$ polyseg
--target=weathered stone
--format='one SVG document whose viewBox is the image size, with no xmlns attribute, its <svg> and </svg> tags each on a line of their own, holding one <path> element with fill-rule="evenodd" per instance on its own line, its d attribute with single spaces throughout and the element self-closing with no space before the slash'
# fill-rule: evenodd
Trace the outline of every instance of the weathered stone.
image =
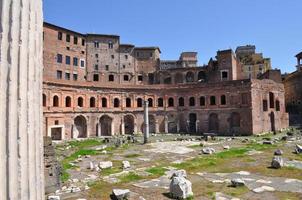
<svg viewBox="0 0 302 200">
<path fill-rule="evenodd" d="M 111 161 L 101 161 L 99 164 L 99 168 L 102 169 L 111 168 L 113 165 Z"/>
<path fill-rule="evenodd" d="M 128 189 L 113 189 L 112 192 L 112 196 L 113 198 L 111 199 L 116 200 L 124 200 L 129 198 L 130 194 L 130 190 Z"/>
<path fill-rule="evenodd" d="M 225 145 L 224 147 L 223 145 L 223 149 L 228 150 L 230 149 L 230 146 L 229 145 Z"/>
<path fill-rule="evenodd" d="M 128 161 L 122 161 L 123 169 L 127 169 L 131 167 L 130 162 Z"/>
<path fill-rule="evenodd" d="M 278 156 L 283 155 L 283 151 L 279 149 L 277 149 L 276 151 L 275 149 L 274 155 Z"/>
<path fill-rule="evenodd" d="M 178 170 L 173 173 L 171 177 L 171 178 L 176 177 L 182 177 L 186 178 L 187 176 L 187 174 L 185 170 L 181 169 L 182 170 Z"/>
<path fill-rule="evenodd" d="M 91 160 L 89 163 L 88 169 L 93 170 L 94 170 L 95 167 L 93 162 Z"/>
<path fill-rule="evenodd" d="M 215 149 L 208 147 L 204 148 L 202 150 L 203 155 L 204 154 L 211 154 L 215 153 Z"/>
<path fill-rule="evenodd" d="M 271 163 L 271 167 L 277 169 L 278 169 L 284 166 L 284 162 L 282 158 L 283 157 L 278 156 L 274 156 Z"/>
<path fill-rule="evenodd" d="M 192 187 L 192 186 L 191 182 L 183 177 L 173 177 L 170 184 L 170 194 L 173 198 L 184 199 L 189 198 L 187 197 L 193 196 Z"/>
<path fill-rule="evenodd" d="M 295 150 L 296 153 L 298 154 L 302 153 L 302 146 L 297 144 Z"/>
<path fill-rule="evenodd" d="M 237 179 L 232 179 L 231 182 L 231 186 L 234 187 L 238 187 L 245 186 L 245 181 L 239 178 L 235 178 Z"/>
<path fill-rule="evenodd" d="M 49 195 L 47 199 L 50 200 L 60 200 L 60 196 L 51 195 L 50 197 Z"/>
<path fill-rule="evenodd" d="M 274 144 L 274 142 L 270 140 L 267 140 L 263 141 L 263 144 L 267 144 L 270 145 Z"/>
</svg>

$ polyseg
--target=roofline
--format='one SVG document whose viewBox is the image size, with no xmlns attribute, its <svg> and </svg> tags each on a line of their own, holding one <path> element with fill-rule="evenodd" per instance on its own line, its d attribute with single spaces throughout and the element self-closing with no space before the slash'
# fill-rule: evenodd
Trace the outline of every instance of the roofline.
<svg viewBox="0 0 302 200">
<path fill-rule="evenodd" d="M 85 36 L 85 34 L 80 33 L 66 28 L 52 24 L 44 21 L 43 23 L 43 27 L 46 26 L 52 27 L 58 29 L 64 30 L 64 31 L 73 33 L 79 35 L 83 36 L 84 38 Z"/>
<path fill-rule="evenodd" d="M 156 47 L 135 47 L 135 49 L 142 50 L 158 50 L 161 54 L 161 52 L 160 48 L 155 46 Z"/>
<path fill-rule="evenodd" d="M 119 35 L 107 34 L 98 34 L 88 33 L 85 35 L 89 37 L 90 36 L 105 37 L 110 37 L 113 38 L 111 37 L 120 38 L 120 36 Z"/>
</svg>

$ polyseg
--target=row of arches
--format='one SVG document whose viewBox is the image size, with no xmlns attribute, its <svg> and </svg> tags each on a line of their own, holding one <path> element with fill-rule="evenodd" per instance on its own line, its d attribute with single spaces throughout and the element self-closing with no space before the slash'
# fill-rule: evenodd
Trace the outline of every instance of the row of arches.
<svg viewBox="0 0 302 200">
<path fill-rule="evenodd" d="M 55 107 L 72 107 L 72 99 L 70 96 L 66 96 L 65 99 L 65 105 L 63 106 L 60 105 L 60 101 L 58 96 L 54 95 L 52 99 L 52 106 Z M 89 100 L 89 107 L 93 108 L 97 107 L 96 98 L 97 97 L 90 97 Z M 78 97 L 76 102 L 76 106 L 80 107 L 84 107 L 84 98 L 80 96 L 81 97 Z M 117 108 L 121 106 L 120 99 L 118 98 L 114 98 L 113 101 L 113 108 Z M 169 97 L 167 101 L 167 107 L 173 107 L 175 106 L 174 99 L 173 97 Z M 132 99 L 128 96 L 125 100 L 125 107 L 133 107 L 132 103 Z M 107 98 L 103 97 L 102 99 L 101 97 L 101 107 L 106 108 L 108 107 L 108 102 Z M 189 97 L 188 104 L 190 106 L 196 106 L 196 97 Z M 199 99 L 199 105 L 202 106 L 206 106 L 206 97 L 202 95 Z M 179 96 L 178 101 L 178 106 L 181 107 L 185 106 L 185 98 Z M 216 96 L 210 96 L 209 99 L 209 104 L 212 105 L 217 105 Z M 157 99 L 157 107 L 164 107 L 164 99 L 160 97 L 160 98 Z M 226 105 L 227 101 L 225 95 L 221 95 L 220 98 L 220 105 Z M 136 106 L 139 107 L 143 107 L 143 98 L 137 98 L 136 101 Z M 149 107 L 154 107 L 154 105 L 153 98 L 148 98 Z M 43 94 L 43 107 L 47 106 L 46 96 L 47 95 Z"/>
<path fill-rule="evenodd" d="M 155 133 L 163 131 L 170 133 L 174 133 L 185 132 L 194 134 L 196 133 L 200 134 L 199 126 L 199 122 L 198 117 L 196 113 L 190 113 L 184 118 L 178 118 L 178 115 L 173 116 L 166 116 L 164 121 L 158 121 L 155 115 L 149 114 L 149 129 L 150 133 Z M 113 116 L 109 114 L 105 114 L 101 116 L 97 120 L 95 128 L 91 127 L 90 126 L 90 130 L 95 130 L 95 133 L 92 133 L 92 135 L 101 136 L 112 136 L 116 132 L 127 134 L 133 134 L 137 132 L 143 132 L 144 128 L 144 124 L 142 121 L 138 128 L 137 119 L 135 115 L 129 113 L 123 116 L 121 120 L 120 127 L 121 130 L 115 130 L 115 125 L 116 123 Z M 88 138 L 88 120 L 84 115 L 78 115 L 73 119 L 73 123 L 71 127 L 71 138 Z M 216 133 L 220 131 L 221 120 L 217 113 L 210 113 L 208 116 L 208 126 L 207 131 Z M 241 122 L 241 118 L 239 113 L 233 112 L 227 120 L 228 120 L 230 130 L 228 131 L 231 133 L 236 133 L 240 132 Z M 64 136 L 52 135 L 50 136 L 55 139 L 57 138 L 60 139 Z M 167 124 L 167 130 L 165 127 Z M 55 131 L 54 134 L 58 134 Z M 271 116 L 272 118 L 275 116 Z"/>
<path fill-rule="evenodd" d="M 173 84 L 185 83 L 200 82 L 204 82 L 207 80 L 207 76 L 205 71 L 199 71 L 196 77 L 196 73 L 197 72 L 189 71 L 185 73 L 181 72 L 177 72 L 174 74 L 172 74 L 168 72 L 163 72 L 159 75 L 160 77 L 160 83 L 167 84 Z"/>
</svg>

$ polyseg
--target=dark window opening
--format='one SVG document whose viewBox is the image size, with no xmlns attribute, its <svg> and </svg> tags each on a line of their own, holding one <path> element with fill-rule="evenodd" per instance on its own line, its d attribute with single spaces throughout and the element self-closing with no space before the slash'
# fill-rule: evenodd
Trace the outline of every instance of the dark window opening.
<svg viewBox="0 0 302 200">
<path fill-rule="evenodd" d="M 111 55 L 111 58 L 114 59 L 114 55 Z"/>
<path fill-rule="evenodd" d="M 70 73 L 65 73 L 65 80 L 70 80 Z"/>
<path fill-rule="evenodd" d="M 149 84 L 153 84 L 154 80 L 154 74 L 148 74 L 149 82 Z"/>
<path fill-rule="evenodd" d="M 105 68 L 106 71 L 110 70 L 109 69 L 109 65 L 106 65 Z"/>
<path fill-rule="evenodd" d="M 67 65 L 70 65 L 70 56 L 66 56 L 65 59 L 66 59 L 65 62 Z"/>
<path fill-rule="evenodd" d="M 224 71 L 223 70 L 221 77 L 222 75 L 222 78 L 223 80 L 228 79 L 228 72 Z"/>
<path fill-rule="evenodd" d="M 73 74 L 73 80 L 76 81 L 77 81 L 78 77 L 78 75 L 77 74 Z"/>
<path fill-rule="evenodd" d="M 82 39 L 82 46 L 85 46 L 85 39 Z"/>
<path fill-rule="evenodd" d="M 99 69 L 98 64 L 95 64 L 94 66 L 94 70 L 98 71 L 97 70 Z"/>
<path fill-rule="evenodd" d="M 128 55 L 125 55 L 125 59 L 128 59 Z"/>
<path fill-rule="evenodd" d="M 143 76 L 142 75 L 138 75 L 138 81 L 143 81 Z"/>
<path fill-rule="evenodd" d="M 189 106 L 195 106 L 195 98 L 194 97 L 190 97 L 189 102 Z"/>
<path fill-rule="evenodd" d="M 47 95 L 43 94 L 43 107 L 46 107 L 46 96 Z"/>
<path fill-rule="evenodd" d="M 58 96 L 54 96 L 53 99 L 53 107 L 59 107 L 59 97 Z"/>
<path fill-rule="evenodd" d="M 274 93 L 270 92 L 269 95 L 270 108 L 274 108 L 274 100 L 275 102 L 274 97 Z"/>
<path fill-rule="evenodd" d="M 66 36 L 66 42 L 70 42 L 70 35 L 68 33 Z"/>
<path fill-rule="evenodd" d="M 63 58 L 62 54 L 57 54 L 57 63 L 62 63 Z"/>
<path fill-rule="evenodd" d="M 97 41 L 94 42 L 94 47 L 97 48 L 99 48 L 99 42 Z"/>
<path fill-rule="evenodd" d="M 62 32 L 58 32 L 58 40 L 62 40 L 63 36 L 63 33 Z"/>
<path fill-rule="evenodd" d="M 78 105 L 79 107 L 83 107 L 83 103 L 84 105 L 83 101 L 84 101 L 82 97 L 79 97 L 78 100 Z"/>
<path fill-rule="evenodd" d="M 158 98 L 158 107 L 163 107 L 163 98 Z"/>
<path fill-rule="evenodd" d="M 107 107 L 107 99 L 103 97 L 102 100 L 102 107 Z"/>
<path fill-rule="evenodd" d="M 73 60 L 73 64 L 74 66 L 78 66 L 78 58 L 74 57 Z"/>
<path fill-rule="evenodd" d="M 268 101 L 267 100 L 263 100 L 263 111 L 268 111 Z"/>
<path fill-rule="evenodd" d="M 153 99 L 151 98 L 149 98 L 148 101 L 149 104 L 148 107 L 153 107 Z"/>
<path fill-rule="evenodd" d="M 81 60 L 81 67 L 85 67 L 85 61 L 83 60 Z"/>
<path fill-rule="evenodd" d="M 178 99 L 178 105 L 179 107 L 183 107 L 184 105 L 184 99 L 185 98 L 181 97 Z"/>
<path fill-rule="evenodd" d="M 78 37 L 74 36 L 74 44 L 78 44 Z"/>
<path fill-rule="evenodd" d="M 62 79 L 62 71 L 59 71 L 58 69 L 57 74 L 57 79 Z"/>
<path fill-rule="evenodd" d="M 108 48 L 111 49 L 113 49 L 113 43 L 110 41 L 108 44 Z"/>
<path fill-rule="evenodd" d="M 55 125 L 59 125 L 59 120 L 55 120 L 54 124 L 55 122 Z"/>
<path fill-rule="evenodd" d="M 205 106 L 205 97 L 201 96 L 203 97 L 200 97 L 200 106 Z"/>
<path fill-rule="evenodd" d="M 280 104 L 279 100 L 276 100 L 276 111 L 280 111 Z"/>
<path fill-rule="evenodd" d="M 226 105 L 226 96 L 224 95 L 222 95 L 220 101 L 221 99 L 221 105 Z"/>
<path fill-rule="evenodd" d="M 126 107 L 131 107 L 131 98 L 126 98 Z"/>
<path fill-rule="evenodd" d="M 211 96 L 210 99 L 210 105 L 216 105 L 216 97 L 215 96 Z"/>
<path fill-rule="evenodd" d="M 115 108 L 119 107 L 120 102 L 118 98 L 115 98 L 114 101 L 114 106 Z"/>
<path fill-rule="evenodd" d="M 137 107 L 142 107 L 142 100 L 143 99 L 139 98 L 137 100 Z"/>
<path fill-rule="evenodd" d="M 174 99 L 172 97 L 168 99 L 168 107 L 173 107 L 174 105 Z"/>
<path fill-rule="evenodd" d="M 99 75 L 98 74 L 94 74 L 93 77 L 93 81 L 99 81 Z"/>
<path fill-rule="evenodd" d="M 109 75 L 109 81 L 112 82 L 114 81 L 114 75 Z"/>
<path fill-rule="evenodd" d="M 123 79 L 124 77 L 124 81 L 129 81 L 129 76 L 128 75 L 124 75 Z"/>
<path fill-rule="evenodd" d="M 90 107 L 96 107 L 96 101 L 95 97 L 91 97 L 90 100 Z"/>
<path fill-rule="evenodd" d="M 67 96 L 65 99 L 65 107 L 71 107 L 71 97 Z"/>
</svg>

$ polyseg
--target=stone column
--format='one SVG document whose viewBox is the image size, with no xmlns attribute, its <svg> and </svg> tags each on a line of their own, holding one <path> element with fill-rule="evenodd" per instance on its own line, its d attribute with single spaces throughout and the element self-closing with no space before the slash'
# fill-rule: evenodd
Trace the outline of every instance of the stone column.
<svg viewBox="0 0 302 200">
<path fill-rule="evenodd" d="M 42 77 L 43 63 L 42 59 L 43 45 L 43 27 L 42 4 L 42 0 L 0 0 L 0 90 L 1 92 L 0 99 L 0 193 L 1 199 L 17 200 L 40 200 L 44 199 L 43 147 L 42 116 Z"/>
<path fill-rule="evenodd" d="M 164 121 L 164 125 L 165 133 L 169 133 L 168 126 L 168 118 L 169 117 L 165 116 Z"/>
<path fill-rule="evenodd" d="M 149 118 L 148 107 L 149 103 L 148 100 L 145 100 L 144 103 L 144 126 L 145 124 L 144 129 L 144 142 L 145 144 L 148 143 L 149 133 Z"/>
</svg>

